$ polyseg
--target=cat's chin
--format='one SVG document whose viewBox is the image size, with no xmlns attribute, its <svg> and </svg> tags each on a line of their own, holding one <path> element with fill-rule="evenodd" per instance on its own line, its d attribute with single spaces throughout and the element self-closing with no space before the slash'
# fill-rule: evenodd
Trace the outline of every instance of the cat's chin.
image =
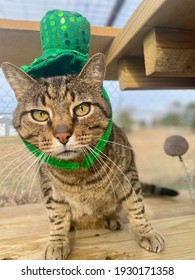
<svg viewBox="0 0 195 280">
<path fill-rule="evenodd" d="M 58 159 L 69 160 L 77 158 L 80 154 L 80 152 L 78 151 L 67 151 L 69 150 L 62 152 L 56 156 Z"/>
</svg>

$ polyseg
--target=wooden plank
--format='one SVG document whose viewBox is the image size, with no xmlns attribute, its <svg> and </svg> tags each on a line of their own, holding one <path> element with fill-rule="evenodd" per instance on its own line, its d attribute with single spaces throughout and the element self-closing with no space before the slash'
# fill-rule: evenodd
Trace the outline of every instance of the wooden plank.
<svg viewBox="0 0 195 280">
<path fill-rule="evenodd" d="M 168 0 L 161 0 L 157 1 L 153 0 L 149 0 L 145 1 L 142 1 L 141 3 L 133 14 L 123 28 L 118 35 L 113 41 L 108 52 L 107 57 L 107 65 L 109 65 L 112 61 L 120 56 L 120 57 L 124 54 L 125 50 L 125 48 L 129 47 L 130 44 L 132 40 L 143 28 L 154 13 L 159 10 L 159 8 Z"/>
<path fill-rule="evenodd" d="M 116 37 L 113 41 L 107 54 L 107 62 L 108 68 L 111 68 L 114 61 L 123 56 L 143 56 L 143 38 L 152 28 L 156 26 L 173 28 L 195 30 L 195 22 L 194 18 L 195 10 L 195 0 L 179 0 L 175 1 L 165 0 L 143 0 L 136 10 L 130 18 L 124 27 Z"/>
<path fill-rule="evenodd" d="M 146 74 L 147 76 L 150 75 L 158 77 L 195 77 L 195 31 L 188 30 L 174 29 L 163 28 L 155 27 L 144 39 L 144 55 Z"/>
<path fill-rule="evenodd" d="M 4 61 L 8 61 L 18 66 L 26 64 L 30 64 L 35 58 L 41 56 L 41 48 L 39 34 L 39 23 L 31 21 L 5 20 L 0 20 L 0 42 L 1 40 L 0 49 L 0 64 Z M 89 53 L 89 57 L 98 52 L 106 53 L 114 37 L 118 34 L 120 30 L 119 28 L 103 27 L 91 27 L 91 31 L 92 35 Z M 117 75 L 115 74 L 116 70 L 114 73 L 116 79 Z M 115 78 L 110 76 L 110 79 Z"/>
<path fill-rule="evenodd" d="M 118 74 L 120 85 L 121 90 L 138 89 L 191 89 L 195 88 L 195 79 L 193 78 L 179 78 L 169 77 L 165 78 L 161 77 L 147 77 L 145 73 L 144 60 L 143 58 L 129 57 L 124 57 L 119 60 Z"/>
<path fill-rule="evenodd" d="M 165 249 L 162 253 L 158 254 L 148 252 L 141 248 L 138 244 L 135 236 L 131 229 L 130 225 L 124 221 L 121 231 L 114 232 L 104 229 L 79 231 L 75 232 L 71 232 L 70 237 L 72 250 L 69 259 L 105 259 L 109 257 L 112 259 L 141 259 L 145 260 L 160 259 L 195 259 L 194 250 L 191 249 L 194 248 L 195 224 L 195 206 L 190 200 L 188 192 L 184 191 L 180 196 L 173 198 L 145 198 L 146 213 L 149 218 L 153 218 L 152 223 L 164 236 L 166 241 L 166 245 Z M 46 244 L 50 228 L 46 212 L 42 204 L 36 204 L 32 205 L 25 205 L 10 207 L 0 208 L 0 259 L 43 259 L 42 253 Z M 151 213 L 147 213 L 149 208 Z"/>
</svg>

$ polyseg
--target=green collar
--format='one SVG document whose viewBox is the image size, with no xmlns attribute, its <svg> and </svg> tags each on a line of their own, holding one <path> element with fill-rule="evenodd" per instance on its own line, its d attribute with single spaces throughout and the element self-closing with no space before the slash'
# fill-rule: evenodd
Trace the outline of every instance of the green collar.
<svg viewBox="0 0 195 280">
<path fill-rule="evenodd" d="M 111 114 L 108 125 L 103 135 L 92 152 L 85 156 L 81 165 L 77 162 L 74 162 L 62 160 L 48 155 L 44 153 L 40 150 L 35 147 L 21 137 L 22 140 L 28 149 L 37 157 L 42 161 L 50 165 L 63 170 L 76 170 L 80 168 L 84 168 L 85 169 L 89 168 L 100 155 L 103 151 L 107 144 L 108 140 L 109 140 L 112 129 L 112 111 L 111 109 Z M 110 105 L 111 108 L 111 106 L 109 98 L 104 88 L 103 89 L 102 96 L 105 98 Z"/>
</svg>

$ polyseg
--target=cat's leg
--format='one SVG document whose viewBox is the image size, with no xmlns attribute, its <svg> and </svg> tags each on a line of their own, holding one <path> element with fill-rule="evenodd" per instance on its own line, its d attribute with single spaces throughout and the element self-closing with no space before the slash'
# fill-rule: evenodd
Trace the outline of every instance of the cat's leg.
<svg viewBox="0 0 195 280">
<path fill-rule="evenodd" d="M 50 260 L 61 260 L 66 259 L 70 251 L 69 240 L 69 233 L 71 225 L 71 210 L 69 205 L 63 201 L 58 199 L 54 198 L 53 192 L 49 182 L 46 184 L 42 184 L 42 191 L 45 204 L 49 218 L 51 231 L 49 236 L 49 240 L 46 246 L 45 253 L 45 259 Z"/>
<path fill-rule="evenodd" d="M 149 251 L 156 252 L 161 252 L 164 246 L 164 240 L 160 233 L 154 230 L 152 226 L 148 221 L 146 218 L 145 213 L 142 197 L 141 190 L 141 186 L 139 181 L 138 179 L 133 181 L 132 185 L 125 197 L 123 197 L 123 204 L 125 208 L 126 208 L 128 213 L 128 217 L 134 231 L 137 235 L 141 247 L 142 247 Z"/>
<path fill-rule="evenodd" d="M 60 201 L 54 201 L 53 198 L 51 203 L 46 202 L 46 206 L 50 222 L 51 232 L 50 230 L 49 240 L 46 247 L 45 252 L 45 259 L 56 260 L 62 260 L 66 259 L 70 251 L 69 240 L 70 223 L 71 219 L 71 214 L 69 205 L 64 203 Z"/>
</svg>

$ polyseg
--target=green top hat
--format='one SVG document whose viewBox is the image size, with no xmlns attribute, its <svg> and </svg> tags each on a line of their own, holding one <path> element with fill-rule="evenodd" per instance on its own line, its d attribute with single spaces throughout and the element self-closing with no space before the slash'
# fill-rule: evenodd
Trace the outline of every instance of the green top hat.
<svg viewBox="0 0 195 280">
<path fill-rule="evenodd" d="M 58 10 L 52 10 L 47 12 L 41 21 L 40 26 L 40 34 L 42 49 L 42 56 L 34 60 L 29 66 L 25 65 L 21 67 L 24 71 L 36 79 L 36 78 L 53 76 L 69 74 L 78 74 L 89 59 L 88 54 L 90 42 L 91 33 L 90 32 L 90 24 L 86 18 L 79 14 L 74 12 Z"/>
</svg>

